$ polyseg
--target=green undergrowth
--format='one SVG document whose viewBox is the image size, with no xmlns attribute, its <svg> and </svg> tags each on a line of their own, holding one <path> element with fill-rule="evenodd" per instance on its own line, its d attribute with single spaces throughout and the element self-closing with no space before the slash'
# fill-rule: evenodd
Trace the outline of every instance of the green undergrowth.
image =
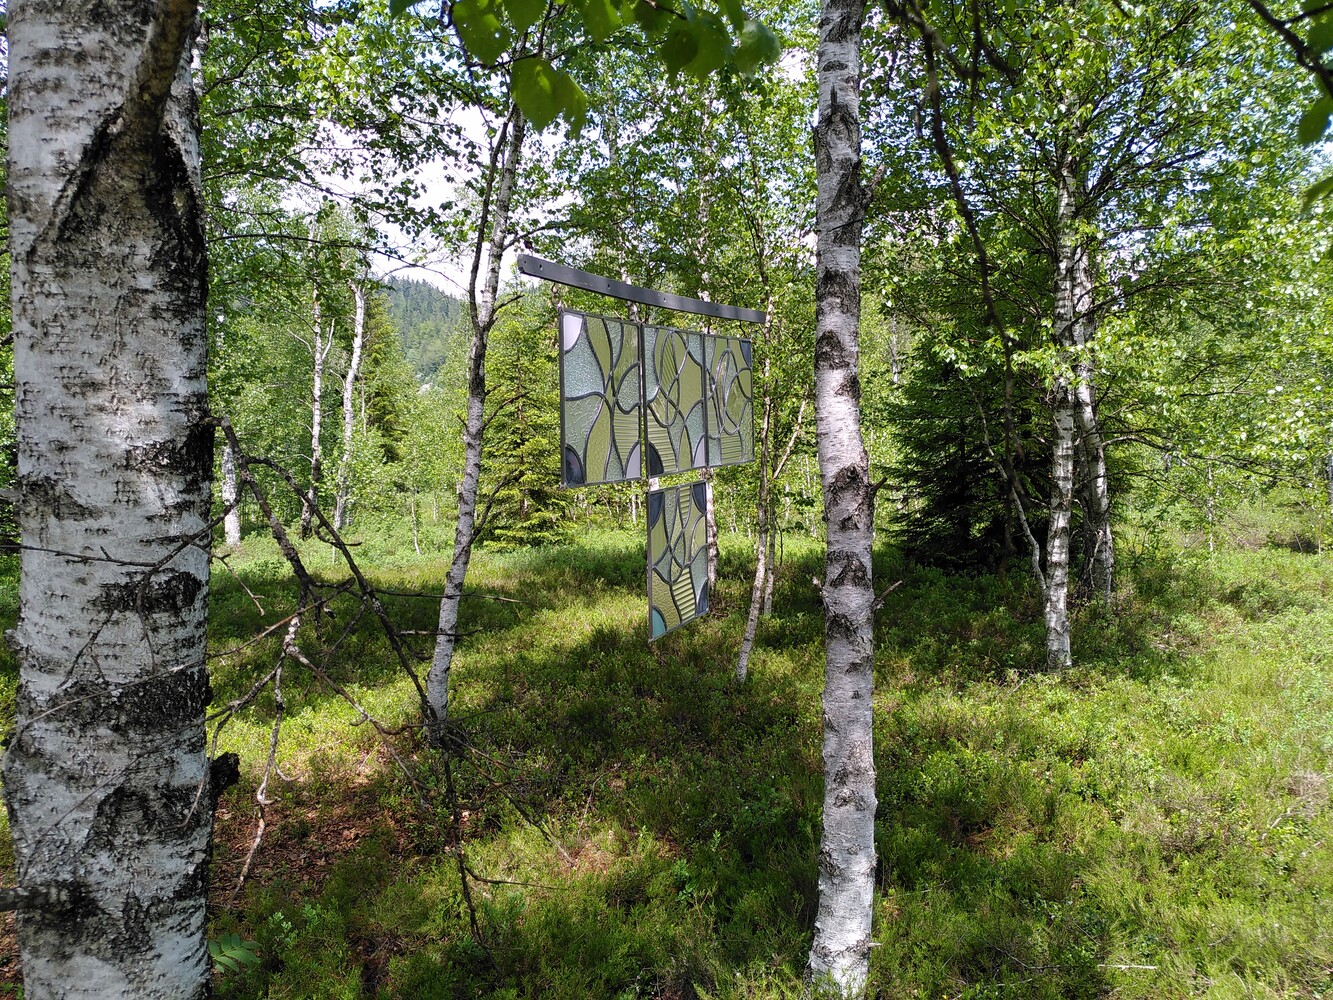
<svg viewBox="0 0 1333 1000">
<path fill-rule="evenodd" d="M 824 575 L 816 546 L 791 539 L 745 685 L 731 679 L 748 599 L 749 542 L 726 537 L 712 615 L 648 645 L 641 534 L 595 530 L 564 547 L 475 555 L 453 674 L 453 715 L 469 745 L 454 761 L 455 815 L 438 761 L 417 741 L 418 697 L 372 617 L 347 595 L 304 623 L 300 642 L 327 677 L 395 734 L 384 737 L 327 684 L 289 660 L 282 676 L 285 709 L 263 843 L 243 891 L 231 898 L 256 822 L 255 793 L 269 749 L 276 699 L 268 688 L 221 731 L 218 749 L 240 753 L 243 779 L 219 803 L 210 933 L 256 941 L 261 965 L 218 978 L 220 997 L 750 998 L 799 996 L 817 901 L 823 620 L 810 577 Z M 890 549 L 877 554 L 877 587 L 893 584 L 878 618 L 876 725 L 878 882 L 871 993 L 881 998 L 1315 998 L 1333 995 L 1333 948 L 1327 911 L 1333 899 L 1333 762 L 1333 558 L 1279 543 L 1209 551 L 1127 532 L 1121 546 L 1122 583 L 1112 607 L 1078 606 L 1074 669 L 1046 672 L 1039 598 L 1022 576 L 957 576 L 910 566 Z M 271 545 L 252 539 L 215 574 L 211 642 L 215 708 L 241 696 L 278 663 L 280 624 L 294 609 L 295 582 Z M 443 529 L 417 552 L 401 528 L 360 532 L 357 556 L 401 629 L 428 634 L 437 615 L 436 595 L 444 583 Z M 311 570 L 331 580 L 346 576 L 325 546 L 304 549 Z M 409 635 L 414 665 L 425 671 L 432 637 Z M 4 698 L 12 700 L 13 659 L 0 659 Z M 459 865 L 468 866 L 475 934 Z"/>
<path fill-rule="evenodd" d="M 262 969 L 219 984 L 222 995 L 389 997 L 797 997 L 817 900 L 823 619 L 809 578 L 823 574 L 817 547 L 791 543 L 745 686 L 730 679 L 748 595 L 746 539 L 725 539 L 713 615 L 652 645 L 645 643 L 642 542 L 637 534 L 601 531 L 565 547 L 476 556 L 453 680 L 454 714 L 473 747 L 454 767 L 478 935 L 472 934 L 441 777 L 427 778 L 424 808 L 367 727 L 321 685 L 288 678 L 288 717 L 270 839 L 239 903 L 218 908 L 214 925 L 260 942 Z M 908 566 L 891 550 L 876 559 L 880 587 L 901 579 L 879 616 L 876 696 L 879 877 L 871 987 L 881 997 L 1318 997 L 1333 988 L 1333 958 L 1324 910 L 1333 896 L 1329 796 L 1333 742 L 1333 561 L 1278 546 L 1211 554 L 1130 538 L 1123 547 L 1124 584 L 1112 608 L 1080 607 L 1073 670 L 1047 674 L 1038 597 L 1021 577 L 959 577 Z M 330 675 L 391 726 L 415 721 L 415 693 L 368 622 L 329 664 Z M 241 641 L 288 608 L 290 581 L 276 559 L 256 545 L 234 563 L 267 612 L 262 618 L 238 583 L 219 578 L 214 606 L 216 645 Z M 273 712 L 264 698 L 225 731 L 222 743 L 242 753 L 246 780 L 223 801 L 234 822 L 218 869 L 234 874 Z M 360 550 L 379 587 L 439 592 L 444 561 L 382 531 Z M 220 699 L 241 691 L 276 653 L 262 645 L 222 658 L 215 676 Z M 411 629 L 432 628 L 434 601 L 391 597 L 390 611 Z M 429 758 L 400 739 L 416 767 Z M 325 632 L 345 626 L 337 606 Z"/>
</svg>

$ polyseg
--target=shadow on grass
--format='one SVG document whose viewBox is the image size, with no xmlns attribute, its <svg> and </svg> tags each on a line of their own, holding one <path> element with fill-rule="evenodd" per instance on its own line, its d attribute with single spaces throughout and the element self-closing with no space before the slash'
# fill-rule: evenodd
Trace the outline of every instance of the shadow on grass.
<svg viewBox="0 0 1333 1000">
<path fill-rule="evenodd" d="M 798 981 L 814 919 L 822 780 L 819 739 L 823 620 L 809 577 L 823 575 L 818 551 L 801 552 L 786 562 L 747 684 L 730 679 L 749 588 L 743 560 L 724 560 L 717 605 L 732 612 L 647 645 L 642 620 L 643 549 L 623 534 L 605 541 L 478 559 L 472 586 L 525 603 L 470 602 L 456 672 L 456 716 L 476 749 L 458 775 L 467 852 L 477 872 L 504 881 L 474 883 L 485 950 L 472 940 L 451 844 L 451 816 L 417 812 L 401 779 L 379 772 L 348 846 L 317 880 L 298 870 L 254 885 L 243 910 L 220 915 L 260 940 L 270 965 L 229 994 L 253 995 L 264 983 L 288 996 L 686 997 L 774 974 Z M 1202 563 L 1144 557 L 1127 568 L 1133 584 L 1113 615 L 1083 607 L 1076 622 L 1078 667 L 1067 675 L 1046 674 L 1038 597 L 1023 579 L 950 576 L 907 565 L 888 549 L 876 554 L 878 580 L 905 582 L 886 599 L 878 627 L 877 735 L 879 885 L 873 982 L 884 996 L 1105 997 L 1115 906 L 1089 889 L 1100 854 L 1087 831 L 1119 829 L 1112 813 L 1135 765 L 1117 760 L 1123 734 L 1113 718 L 1079 707 L 1079 690 L 1120 681 L 1145 683 L 1182 669 L 1187 654 L 1207 639 L 1208 615 L 1221 605 L 1243 615 L 1266 606 L 1241 584 L 1234 594 Z M 273 612 L 261 620 L 240 587 L 220 582 L 214 606 L 219 642 L 241 640 L 281 611 L 282 575 L 264 567 L 241 574 Z M 337 676 L 385 686 L 398 682 L 384 642 L 366 620 L 331 665 Z M 390 607 L 408 629 L 433 628 L 434 602 L 393 597 Z M 439 586 L 443 565 L 427 565 L 378 579 L 382 585 Z M 232 664 L 219 689 L 244 689 L 243 669 Z M 335 775 L 309 797 L 340 799 Z M 321 711 L 331 696 L 311 690 L 310 711 Z M 324 831 L 317 810 L 305 839 Z M 374 810 L 394 819 L 375 833 Z"/>
</svg>

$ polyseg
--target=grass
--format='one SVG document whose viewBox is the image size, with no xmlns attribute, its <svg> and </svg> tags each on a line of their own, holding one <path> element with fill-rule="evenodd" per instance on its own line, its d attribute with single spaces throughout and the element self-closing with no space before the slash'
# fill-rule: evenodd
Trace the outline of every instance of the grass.
<svg viewBox="0 0 1333 1000">
<path fill-rule="evenodd" d="M 748 595 L 746 540 L 725 538 L 713 617 L 646 645 L 641 540 L 634 534 L 595 530 L 568 547 L 476 556 L 455 672 L 453 710 L 475 748 L 455 772 L 480 941 L 471 932 L 454 846 L 459 831 L 432 770 L 424 808 L 375 733 L 339 699 L 296 669 L 286 672 L 286 720 L 268 835 L 244 892 L 229 899 L 253 827 L 255 786 L 267 749 L 274 703 L 268 694 L 223 730 L 221 745 L 242 755 L 243 781 L 219 805 L 212 933 L 236 932 L 259 943 L 260 967 L 219 979 L 221 997 L 796 997 L 813 927 L 821 788 L 822 619 L 808 580 L 821 572 L 816 547 L 789 542 L 771 618 L 764 622 L 746 685 L 730 679 Z M 1292 546 L 1181 549 L 1141 537 L 1123 543 L 1123 584 L 1114 609 L 1080 608 L 1073 670 L 1046 673 L 1037 595 L 1018 578 L 950 576 L 906 565 L 892 550 L 877 554 L 878 579 L 905 581 L 886 600 L 878 625 L 876 716 L 879 875 L 871 988 L 880 998 L 1309 997 L 1333 996 L 1333 948 L 1326 911 L 1332 900 L 1333 560 Z M 212 609 L 215 701 L 234 698 L 275 661 L 275 639 L 226 653 L 291 611 L 292 579 L 269 546 L 254 540 L 232 562 L 237 577 L 216 573 Z M 415 722 L 416 696 L 370 622 L 359 622 L 327 664 L 330 674 L 390 726 Z M 444 560 L 390 529 L 375 529 L 358 551 L 379 587 L 439 592 Z M 395 596 L 389 610 L 409 629 L 433 628 L 435 602 Z M 352 622 L 347 602 L 318 626 L 329 637 Z M 310 564 L 333 576 L 326 550 L 310 549 Z M 395 742 L 423 766 L 428 759 L 403 736 Z"/>
</svg>

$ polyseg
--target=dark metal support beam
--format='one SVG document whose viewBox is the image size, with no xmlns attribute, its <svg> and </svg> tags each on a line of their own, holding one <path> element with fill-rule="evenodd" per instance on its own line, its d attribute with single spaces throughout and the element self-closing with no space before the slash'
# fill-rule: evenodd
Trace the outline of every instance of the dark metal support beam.
<svg viewBox="0 0 1333 1000">
<path fill-rule="evenodd" d="M 518 255 L 518 269 L 523 274 L 623 300 L 664 308 L 675 311 L 754 323 L 764 323 L 767 314 L 763 311 L 721 304 L 640 287 L 559 264 L 529 255 Z"/>
</svg>

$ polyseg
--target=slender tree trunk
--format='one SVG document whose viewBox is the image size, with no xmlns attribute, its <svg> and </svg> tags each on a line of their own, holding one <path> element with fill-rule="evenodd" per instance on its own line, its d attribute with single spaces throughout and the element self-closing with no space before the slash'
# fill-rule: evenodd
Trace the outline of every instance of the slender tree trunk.
<svg viewBox="0 0 1333 1000">
<path fill-rule="evenodd" d="M 766 561 L 766 574 L 764 583 L 763 616 L 771 615 L 777 563 L 776 556 L 776 542 L 778 533 L 781 529 L 771 511 L 770 512 L 769 520 L 770 528 L 768 535 L 768 551 Z"/>
<path fill-rule="evenodd" d="M 419 525 L 416 499 L 417 495 L 414 489 L 410 496 L 410 517 L 412 526 L 414 549 L 417 555 L 421 556 L 421 551 L 419 543 Z"/>
<path fill-rule="evenodd" d="M 205 653 L 213 434 L 207 415 L 205 307 L 207 284 L 195 104 L 187 55 L 197 16 L 194 3 L 46 3 L 12 0 L 8 28 L 11 61 L 9 190 L 18 452 L 16 508 L 22 539 L 19 624 L 9 637 L 20 667 L 16 725 L 4 759 L 5 793 L 19 881 L 18 937 L 28 1000 L 93 998 L 202 998 L 211 980 L 204 931 L 211 802 L 203 720 L 209 692 Z"/>
<path fill-rule="evenodd" d="M 335 503 L 334 525 L 340 530 L 347 525 L 356 418 L 355 403 L 355 391 L 363 352 L 365 321 L 365 290 L 359 282 L 353 281 L 350 286 L 355 302 L 351 356 L 343 387 L 342 406 L 343 426 L 342 445 Z"/>
<path fill-rule="evenodd" d="M 486 201 L 494 203 L 484 207 L 473 258 L 471 288 L 472 335 L 469 354 L 467 414 L 464 433 L 465 457 L 453 554 L 440 607 L 436 647 L 427 680 L 427 694 L 432 718 L 427 720 L 433 742 L 442 743 L 442 726 L 448 715 L 449 676 L 456 643 L 458 616 L 474 536 L 482 458 L 485 396 L 485 360 L 487 337 L 494 322 L 502 256 L 509 234 L 511 206 L 527 123 L 515 105 L 498 140 L 492 157 Z M 486 272 L 484 282 L 478 282 L 485 247 Z M 484 229 L 486 218 L 490 219 L 489 246 Z"/>
<path fill-rule="evenodd" d="M 1079 250 L 1074 228 L 1074 189 L 1067 179 L 1073 177 L 1072 170 L 1066 166 L 1058 192 L 1057 240 L 1053 302 L 1053 329 L 1057 353 L 1052 399 L 1052 479 L 1046 559 L 1045 618 L 1048 669 L 1064 669 L 1072 663 L 1068 609 L 1068 591 L 1075 456 L 1076 399 L 1070 380 L 1074 359 L 1076 311 L 1075 279 Z"/>
<path fill-rule="evenodd" d="M 705 467 L 700 474 L 704 484 L 706 501 L 705 506 L 705 532 L 707 551 L 707 581 L 710 598 L 716 589 L 718 557 L 718 530 L 713 492 L 713 471 Z"/>
<path fill-rule="evenodd" d="M 1075 256 L 1072 278 L 1074 346 L 1078 348 L 1073 367 L 1073 389 L 1080 448 L 1086 470 L 1081 493 L 1089 549 L 1085 556 L 1091 589 L 1105 603 L 1109 604 L 1113 590 L 1115 554 L 1110 517 L 1110 499 L 1104 441 L 1096 411 L 1095 367 L 1091 352 L 1097 326 L 1094 310 L 1095 290 L 1092 255 L 1085 241 L 1081 241 Z"/>
<path fill-rule="evenodd" d="M 241 526 L 239 506 L 239 489 L 234 453 L 229 444 L 223 447 L 221 469 L 223 478 L 221 496 L 224 508 L 224 537 L 226 545 L 233 548 L 239 546 L 241 539 Z"/>
<path fill-rule="evenodd" d="M 861 30 L 865 9 L 863 0 L 823 0 L 817 57 L 818 119 L 814 135 L 817 179 L 817 232 L 815 390 L 819 466 L 823 491 L 827 549 L 824 581 L 826 676 L 823 703 L 823 755 L 825 782 L 817 916 L 809 966 L 816 981 L 831 981 L 843 996 L 861 996 L 868 978 L 875 873 L 874 824 L 876 801 L 872 724 L 874 594 L 871 563 L 874 495 L 860 429 L 859 382 L 860 247 L 867 194 L 861 179 L 859 100 Z"/>
<path fill-rule="evenodd" d="M 772 402 L 767 390 L 771 365 L 770 359 L 766 354 L 764 368 L 765 397 L 759 436 L 759 478 L 757 504 L 756 568 L 753 580 L 750 605 L 735 670 L 736 681 L 744 682 L 748 674 L 748 665 L 762 608 L 768 569 L 768 518 L 770 503 L 769 469 Z"/>
<path fill-rule="evenodd" d="M 318 490 L 322 477 L 323 466 L 321 437 L 322 433 L 322 388 L 325 363 L 334 341 L 332 322 L 325 336 L 322 323 L 318 288 L 315 289 L 312 307 L 313 327 L 311 344 L 312 354 L 312 394 L 310 460 L 311 468 L 308 491 L 303 500 L 300 522 L 300 536 L 307 539 L 311 534 L 314 509 L 318 502 Z"/>
<path fill-rule="evenodd" d="M 1072 662 L 1068 608 L 1068 590 L 1070 559 L 1070 529 L 1074 475 L 1075 423 L 1073 399 L 1067 378 L 1058 376 L 1053 398 L 1052 483 L 1046 557 L 1045 617 L 1048 669 L 1057 670 L 1069 667 Z"/>
</svg>

